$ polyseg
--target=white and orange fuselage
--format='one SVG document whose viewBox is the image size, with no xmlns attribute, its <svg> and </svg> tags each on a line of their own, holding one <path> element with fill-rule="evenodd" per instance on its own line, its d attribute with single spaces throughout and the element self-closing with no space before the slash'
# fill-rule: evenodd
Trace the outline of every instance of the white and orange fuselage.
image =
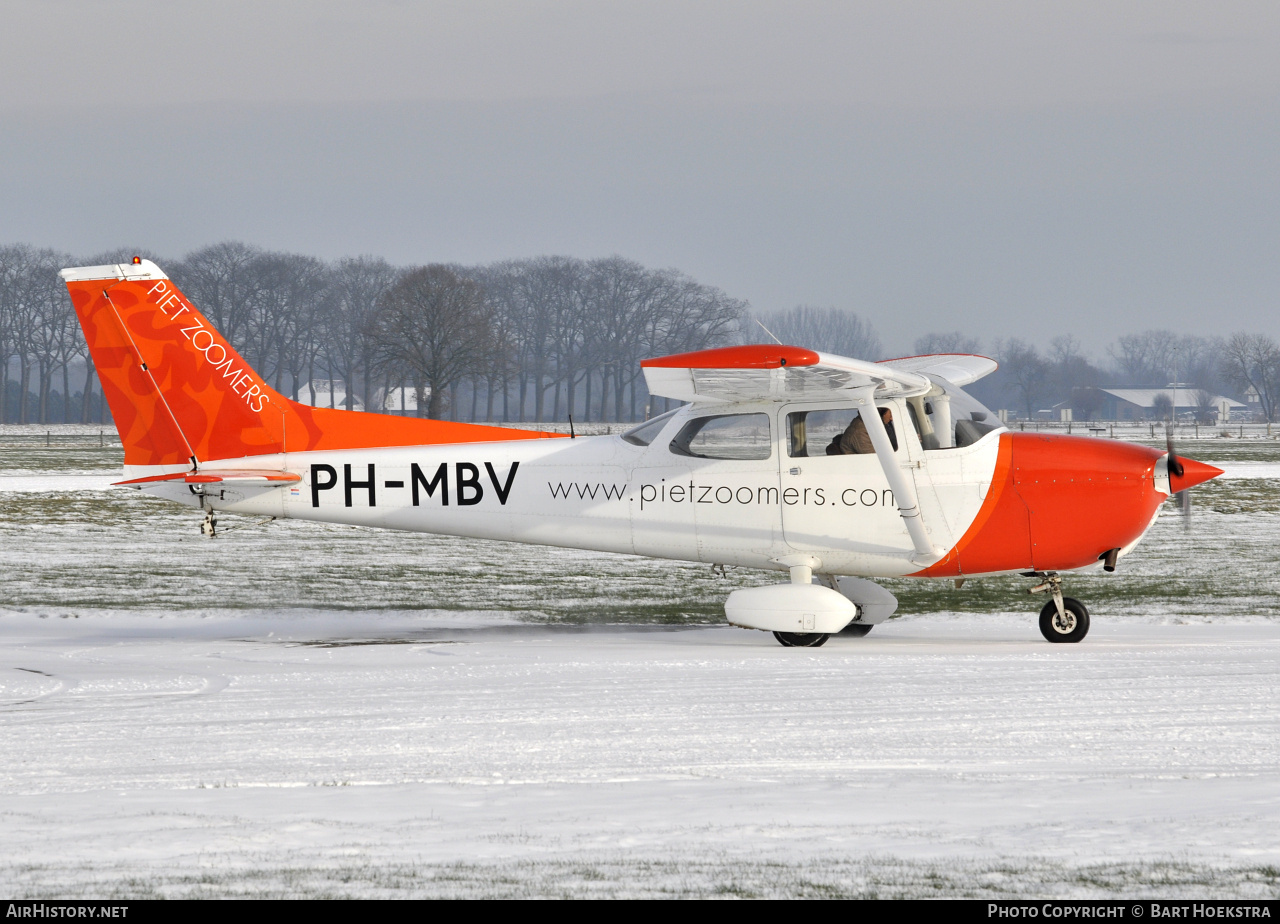
<svg viewBox="0 0 1280 924">
<path fill-rule="evenodd" d="M 947 408 L 968 397 L 937 372 L 976 367 L 977 358 L 921 358 L 886 364 L 863 363 L 792 347 L 752 346 L 670 357 L 645 363 L 651 390 L 691 402 L 639 434 L 584 437 L 310 407 L 287 399 L 268 386 L 153 263 L 65 270 L 65 277 L 124 446 L 126 484 L 203 509 L 606 551 L 765 569 L 794 570 L 798 561 L 816 575 L 953 577 L 1006 572 L 1058 572 L 1099 566 L 1110 552 L 1120 557 L 1139 541 L 1168 495 L 1217 474 L 1216 469 L 1186 460 L 1172 477 L 1162 451 L 1113 440 L 1010 432 L 991 419 L 967 441 L 952 437 Z M 880 439 L 876 453 L 827 455 L 803 448 L 802 421 L 861 410 L 870 425 L 872 405 L 892 412 L 894 447 Z M 708 418 L 751 422 L 751 452 L 697 453 L 678 441 Z"/>
</svg>

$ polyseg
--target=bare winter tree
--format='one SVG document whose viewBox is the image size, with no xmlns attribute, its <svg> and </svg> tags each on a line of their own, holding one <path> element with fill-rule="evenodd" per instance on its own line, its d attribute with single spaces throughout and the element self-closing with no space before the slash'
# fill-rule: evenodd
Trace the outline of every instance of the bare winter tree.
<svg viewBox="0 0 1280 924">
<path fill-rule="evenodd" d="M 24 278 L 31 248 L 25 244 L 0 247 L 0 423 L 8 422 L 8 385 L 10 364 L 18 356 L 19 314 L 23 309 L 21 293 L 25 287 Z"/>
<path fill-rule="evenodd" d="M 259 255 L 246 269 L 254 279 L 247 343 L 249 350 L 245 357 L 276 390 L 296 398 L 317 351 L 314 331 L 329 279 L 326 266 L 316 258 L 295 254 L 268 252 Z"/>
<path fill-rule="evenodd" d="M 62 401 L 61 416 L 64 421 L 68 412 L 69 364 L 76 354 L 78 344 L 83 338 L 65 287 L 57 275 L 57 270 L 71 261 L 64 255 L 48 252 L 38 270 L 38 278 L 33 281 L 33 298 L 34 322 L 29 333 L 37 370 L 38 406 L 38 420 L 42 423 L 48 422 L 51 414 L 51 397 L 55 374 L 62 372 Z"/>
<path fill-rule="evenodd" d="M 170 269 L 169 273 L 179 287 L 220 332 L 247 357 L 249 353 L 250 331 L 254 324 L 254 314 L 262 302 L 259 287 L 265 282 L 255 265 L 265 253 L 261 248 L 234 241 L 227 241 L 194 251 Z"/>
<path fill-rule="evenodd" d="M 633 368 L 639 364 L 638 352 L 643 349 L 650 331 L 650 319 L 660 303 L 665 280 L 661 274 L 651 272 L 636 262 L 616 256 L 589 263 L 587 284 L 591 327 L 589 338 L 595 348 L 600 389 L 600 419 L 627 420 L 630 416 L 626 399 L 627 389 L 635 384 Z M 588 387 L 587 407 L 590 414 L 591 394 Z M 613 406 L 612 413 L 607 409 L 611 399 Z"/>
<path fill-rule="evenodd" d="M 801 305 L 789 310 L 758 314 L 759 319 L 770 332 L 784 343 L 820 350 L 852 358 L 873 360 L 881 357 L 880 339 L 870 324 L 854 312 L 833 307 L 823 308 L 807 305 Z M 755 323 L 749 323 L 743 334 L 750 343 L 771 342 L 767 335 Z"/>
<path fill-rule="evenodd" d="M 1265 420 L 1274 422 L 1280 409 L 1280 346 L 1270 337 L 1260 334 L 1237 333 L 1228 338 L 1222 346 L 1223 377 L 1232 385 L 1246 394 L 1251 390 L 1257 395 L 1261 412 Z"/>
<path fill-rule="evenodd" d="M 741 328 L 748 306 L 744 301 L 731 298 L 717 288 L 700 284 L 674 269 L 655 272 L 655 286 L 648 309 L 644 313 L 643 335 L 634 344 L 624 363 L 629 377 L 630 419 L 637 419 L 642 374 L 639 362 L 641 358 L 703 349 L 726 342 L 735 331 Z"/>
<path fill-rule="evenodd" d="M 1100 400 L 1095 388 L 1102 382 L 1103 376 L 1101 371 L 1091 364 L 1083 354 L 1078 340 L 1072 335 L 1061 335 L 1051 339 L 1047 362 L 1048 386 L 1055 395 L 1072 395 L 1073 411 L 1078 411 L 1084 420 L 1091 418 L 1094 411 L 1086 407 L 1095 396 Z M 1075 400 L 1078 395 L 1083 403 L 1077 405 Z"/>
<path fill-rule="evenodd" d="M 3 401 L 0 419 L 7 419 L 8 397 L 8 369 L 15 358 L 18 363 L 17 419 L 19 423 L 29 422 L 30 410 L 31 373 L 35 370 L 40 394 L 37 403 L 43 421 L 47 414 L 48 384 L 70 333 L 59 314 L 72 311 L 64 288 L 59 291 L 58 269 L 65 264 L 65 257 L 51 250 L 34 248 L 29 245 L 15 245 L 0 252 L 0 332 L 4 339 L 0 346 L 5 352 L 0 397 Z"/>
<path fill-rule="evenodd" d="M 595 344 L 591 335 L 591 314 L 586 297 L 587 268 L 582 260 L 559 260 L 546 267 L 548 290 L 553 296 L 551 303 L 551 353 L 554 387 L 551 408 L 553 418 L 558 419 L 572 413 L 579 385 L 590 372 L 594 360 L 593 351 Z M 562 388 L 565 412 L 561 412 Z"/>
<path fill-rule="evenodd" d="M 521 262 L 520 272 L 515 278 L 519 311 L 517 320 L 518 336 L 525 346 L 520 389 L 521 420 L 524 419 L 525 387 L 532 384 L 533 411 L 534 421 L 545 420 L 545 397 L 550 384 L 557 380 L 556 353 L 558 318 L 566 292 L 566 283 L 577 276 L 579 261 L 564 257 L 542 257 Z"/>
<path fill-rule="evenodd" d="M 1034 416 L 1037 404 L 1046 392 L 1046 383 L 1047 364 L 1034 346 L 1016 337 L 1005 341 L 996 341 L 995 350 L 1006 384 L 1006 389 L 1012 392 L 1025 411 L 1027 417 Z"/>
<path fill-rule="evenodd" d="M 1121 335 L 1108 350 L 1121 380 L 1126 384 L 1138 387 L 1160 387 L 1175 380 L 1207 387 L 1213 384 L 1215 366 L 1219 364 L 1217 360 L 1218 344 L 1212 339 L 1190 335 L 1180 335 L 1168 330 L 1150 330 L 1140 333 Z"/>
<path fill-rule="evenodd" d="M 1202 388 L 1195 390 L 1194 395 L 1196 422 L 1202 425 L 1214 424 L 1217 416 L 1217 409 L 1215 405 L 1215 395 L 1210 391 Z"/>
<path fill-rule="evenodd" d="M 370 325 L 381 301 L 396 280 L 396 270 L 383 259 L 370 256 L 340 259 L 331 271 L 331 294 L 322 323 L 321 331 L 325 360 L 330 379 L 330 394 L 333 395 L 335 375 L 345 384 L 344 408 L 354 410 L 359 378 L 363 378 L 363 386 L 359 391 L 364 409 L 373 411 L 369 369 L 372 364 L 372 345 L 369 339 Z"/>
<path fill-rule="evenodd" d="M 368 331 L 376 363 L 414 384 L 419 414 L 438 419 L 444 410 L 444 393 L 457 382 L 483 368 L 493 348 L 493 320 L 479 284 L 439 264 L 409 270 L 385 293 Z"/>
<path fill-rule="evenodd" d="M 1117 372 L 1125 384 L 1136 386 L 1161 386 L 1170 381 L 1173 374 L 1173 359 L 1178 337 L 1170 330 L 1150 330 L 1139 333 L 1121 335 L 1109 349 Z"/>
<path fill-rule="evenodd" d="M 587 262 L 563 257 L 547 257 L 496 264 L 464 271 L 484 283 L 486 298 L 494 315 L 497 352 L 484 376 L 491 394 L 500 379 L 504 420 L 531 413 L 535 420 L 572 413 L 578 419 L 634 419 L 645 402 L 638 360 L 650 356 L 698 349 L 726 341 L 744 313 L 745 304 L 673 270 L 653 271 L 617 256 Z M 514 398 L 515 412 L 508 406 Z"/>
<path fill-rule="evenodd" d="M 916 339 L 913 344 L 914 354 L 922 356 L 944 353 L 981 354 L 981 343 L 978 339 L 969 337 L 959 330 L 948 332 L 934 332 L 928 333 Z"/>
<path fill-rule="evenodd" d="M 486 420 L 494 419 L 496 394 L 501 394 L 503 422 L 513 420 L 511 404 L 513 378 L 519 382 L 519 405 L 514 412 L 517 418 L 524 420 L 523 401 L 526 388 L 525 370 L 530 348 L 522 333 L 524 329 L 526 307 L 523 295 L 524 287 L 522 276 L 525 270 L 524 261 L 504 261 L 484 266 L 471 268 L 464 274 L 474 279 L 482 286 L 494 327 L 494 352 L 481 374 L 486 382 Z"/>
</svg>

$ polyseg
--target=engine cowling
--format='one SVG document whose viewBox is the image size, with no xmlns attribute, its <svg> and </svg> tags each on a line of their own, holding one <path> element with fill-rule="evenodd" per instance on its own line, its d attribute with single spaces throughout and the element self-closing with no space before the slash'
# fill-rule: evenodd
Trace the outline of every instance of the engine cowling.
<svg viewBox="0 0 1280 924">
<path fill-rule="evenodd" d="M 731 593 L 724 604 L 729 624 L 741 627 L 775 632 L 835 634 L 840 631 L 857 616 L 857 607 L 849 598 L 831 588 L 815 584 L 786 583 L 738 590 Z"/>
</svg>

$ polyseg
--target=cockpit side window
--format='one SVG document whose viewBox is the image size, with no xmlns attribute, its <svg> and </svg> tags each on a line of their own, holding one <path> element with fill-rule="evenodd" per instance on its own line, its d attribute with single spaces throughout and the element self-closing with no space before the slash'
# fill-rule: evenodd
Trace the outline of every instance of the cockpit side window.
<svg viewBox="0 0 1280 924">
<path fill-rule="evenodd" d="M 752 413 L 695 418 L 684 425 L 670 444 L 671 451 L 676 454 L 700 458 L 728 460 L 765 460 L 771 457 L 772 445 L 768 414 Z"/>
<path fill-rule="evenodd" d="M 839 408 L 788 413 L 788 449 L 790 457 L 810 457 L 851 454 L 874 454 L 874 447 L 858 410 L 853 408 Z M 880 412 L 894 450 L 897 451 L 897 440 L 891 409 L 881 408 Z"/>
</svg>

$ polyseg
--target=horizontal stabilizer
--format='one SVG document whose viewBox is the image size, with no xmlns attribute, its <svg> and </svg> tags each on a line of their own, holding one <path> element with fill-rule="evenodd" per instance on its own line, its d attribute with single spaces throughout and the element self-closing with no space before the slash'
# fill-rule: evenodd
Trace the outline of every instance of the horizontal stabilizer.
<svg viewBox="0 0 1280 924">
<path fill-rule="evenodd" d="M 301 479 L 300 474 L 284 471 L 225 470 L 200 470 L 143 477 L 114 483 L 114 486 L 140 486 L 145 484 L 166 483 L 244 485 L 277 486 L 298 483 Z"/>
<path fill-rule="evenodd" d="M 935 375 L 957 386 L 967 385 L 995 371 L 999 367 L 996 360 L 976 354 L 932 354 L 934 355 L 914 356 L 880 361 L 879 365 L 884 365 L 900 371 Z"/>
</svg>

